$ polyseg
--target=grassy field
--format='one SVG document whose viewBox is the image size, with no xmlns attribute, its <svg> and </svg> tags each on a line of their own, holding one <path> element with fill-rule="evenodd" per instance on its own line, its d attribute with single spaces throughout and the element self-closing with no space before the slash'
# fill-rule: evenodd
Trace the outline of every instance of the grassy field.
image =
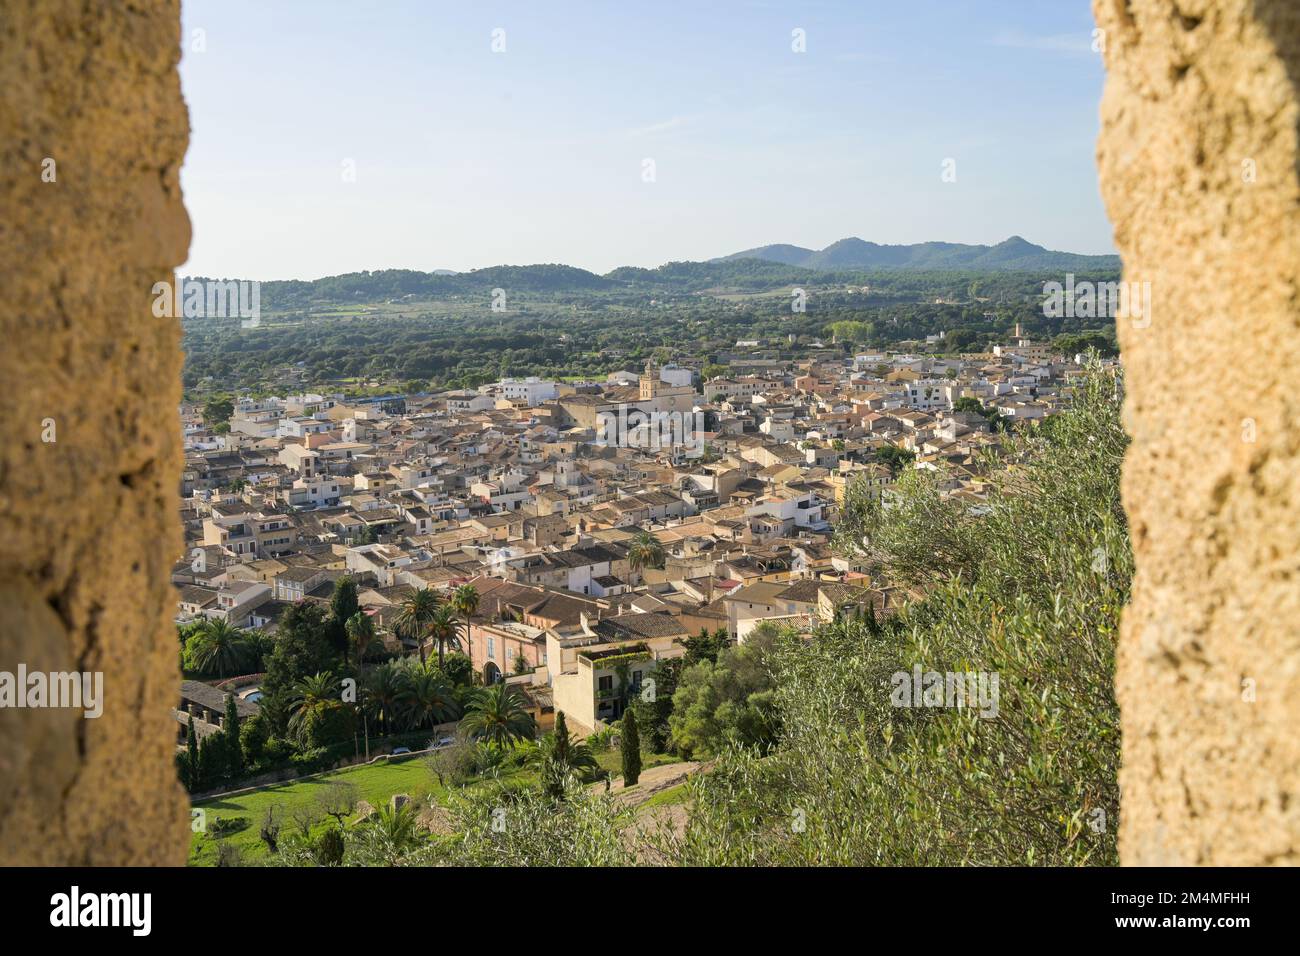
<svg viewBox="0 0 1300 956">
<path fill-rule="evenodd" d="M 641 807 L 655 807 L 681 804 L 687 802 L 689 796 L 686 783 L 682 783 L 658 792 L 642 803 Z"/>
<path fill-rule="evenodd" d="M 219 841 L 213 832 L 219 821 L 244 818 L 248 825 L 227 837 L 227 841 L 239 850 L 243 863 L 255 865 L 268 862 L 269 854 L 259 834 L 267 809 L 277 806 L 283 833 L 291 829 L 294 810 L 312 808 L 331 783 L 341 781 L 355 785 L 361 799 L 378 808 L 386 805 L 393 794 L 407 794 L 417 803 L 429 797 L 445 805 L 448 792 L 429 772 L 420 756 L 411 756 L 336 771 L 307 780 L 273 785 L 235 796 L 221 796 L 195 803 L 194 808 L 203 810 L 206 832 L 193 834 L 188 865 L 211 866 L 216 864 Z M 621 756 L 615 748 L 596 755 L 601 768 L 616 778 L 621 774 Z M 667 755 L 647 754 L 643 756 L 643 769 L 674 762 L 676 758 Z M 535 780 L 535 772 L 526 770 L 501 775 L 501 780 L 518 783 Z M 333 822 L 325 820 L 313 826 L 313 835 Z"/>
<path fill-rule="evenodd" d="M 345 769 L 302 781 L 273 785 L 236 796 L 221 796 L 195 803 L 194 808 L 204 810 L 207 833 L 194 833 L 188 861 L 190 865 L 215 865 L 218 841 L 211 833 L 214 823 L 220 820 L 243 817 L 249 825 L 228 837 L 228 841 L 239 849 L 243 860 L 249 863 L 265 862 L 269 854 L 259 835 L 265 812 L 273 806 L 278 808 L 283 829 L 289 829 L 294 808 L 311 807 L 332 782 L 339 781 L 355 784 L 362 799 L 376 807 L 385 806 L 393 794 L 404 793 L 418 800 L 430 795 L 441 798 L 444 793 L 418 756 L 378 762 L 374 764 Z"/>
<path fill-rule="evenodd" d="M 614 779 L 621 777 L 621 755 L 617 747 L 597 754 L 596 759 L 602 770 L 606 771 Z M 642 770 L 678 762 L 679 758 L 666 754 L 650 754 L 642 753 Z"/>
</svg>

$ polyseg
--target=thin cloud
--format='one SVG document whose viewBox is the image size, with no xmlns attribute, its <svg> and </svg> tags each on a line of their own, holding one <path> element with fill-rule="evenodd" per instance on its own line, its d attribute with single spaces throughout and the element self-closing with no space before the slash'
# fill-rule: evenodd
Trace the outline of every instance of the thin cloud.
<svg viewBox="0 0 1300 956">
<path fill-rule="evenodd" d="M 843 62 L 877 64 L 893 63 L 897 61 L 892 57 L 877 54 L 858 52 L 845 52 L 832 55 L 832 59 L 838 62 Z"/>
<path fill-rule="evenodd" d="M 674 116 L 666 121 L 626 131 L 629 137 L 641 137 L 654 136 L 680 128 L 686 124 L 686 118 L 679 116 Z"/>
<path fill-rule="evenodd" d="M 993 44 L 1002 47 L 1072 54 L 1088 54 L 1092 52 L 1091 46 L 1092 40 L 1091 34 L 1076 33 L 1034 36 L 1017 31 L 1006 31 L 993 38 Z"/>
</svg>

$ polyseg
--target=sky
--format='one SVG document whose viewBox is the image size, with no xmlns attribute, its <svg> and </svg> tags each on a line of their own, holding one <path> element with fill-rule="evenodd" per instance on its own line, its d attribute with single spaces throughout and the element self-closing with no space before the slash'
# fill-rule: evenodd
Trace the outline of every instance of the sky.
<svg viewBox="0 0 1300 956">
<path fill-rule="evenodd" d="M 271 280 L 393 268 L 466 270 L 501 264 L 563 263 L 602 273 L 619 266 L 707 259 L 778 241 L 819 249 L 849 235 L 881 243 L 940 241 L 993 244 L 1015 234 L 1052 249 L 1094 254 L 1115 252 L 1098 189 L 1094 157 L 1103 71 L 1087 0 L 850 0 L 846 2 L 663 2 L 312 0 L 183 0 L 181 77 L 193 132 L 181 179 L 194 234 L 184 274 Z"/>
</svg>

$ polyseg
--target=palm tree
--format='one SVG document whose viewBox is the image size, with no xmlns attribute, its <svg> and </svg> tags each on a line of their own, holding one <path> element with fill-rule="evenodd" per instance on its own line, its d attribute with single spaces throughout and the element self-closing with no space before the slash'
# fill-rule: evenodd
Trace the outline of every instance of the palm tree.
<svg viewBox="0 0 1300 956">
<path fill-rule="evenodd" d="M 364 684 L 364 659 L 367 652 L 377 641 L 375 634 L 373 618 L 361 611 L 359 611 L 346 620 L 345 629 L 349 643 L 356 651 L 357 678 L 359 683 Z M 364 699 L 358 699 L 355 706 L 362 718 L 362 728 L 364 737 L 366 758 L 369 759 L 368 717 Z"/>
<path fill-rule="evenodd" d="M 428 628 L 441 603 L 436 591 L 427 587 L 416 590 L 402 602 L 395 624 L 401 633 L 414 639 L 418 642 L 421 664 L 425 663 L 424 641 L 428 634 Z"/>
<path fill-rule="evenodd" d="M 472 642 L 470 636 L 470 619 L 477 611 L 480 600 L 479 592 L 473 585 L 465 584 L 456 588 L 452 595 L 450 603 L 455 612 L 463 616 L 465 625 L 465 635 L 467 654 L 472 662 Z"/>
<path fill-rule="evenodd" d="M 365 655 L 376 642 L 373 618 L 362 611 L 358 611 L 347 619 L 345 626 L 349 641 L 356 654 L 356 665 L 359 676 L 361 674 Z"/>
<path fill-rule="evenodd" d="M 639 573 L 646 568 L 662 569 L 666 561 L 666 555 L 662 545 L 651 533 L 644 531 L 639 531 L 628 548 L 627 558 L 632 571 Z"/>
<path fill-rule="evenodd" d="M 309 747 L 313 731 L 332 709 L 342 705 L 332 673 L 327 671 L 305 677 L 294 685 L 290 708 L 291 713 L 288 728 L 300 745 Z"/>
<path fill-rule="evenodd" d="M 399 699 L 409 724 L 415 728 L 432 727 L 457 716 L 458 705 L 454 690 L 443 676 L 440 670 L 423 668 L 414 670 Z"/>
<path fill-rule="evenodd" d="M 205 673 L 216 672 L 218 676 L 224 677 L 231 673 L 236 673 L 247 664 L 249 653 L 249 646 L 245 635 L 226 621 L 219 619 L 207 619 L 198 630 L 191 659 L 193 664 Z"/>
<path fill-rule="evenodd" d="M 519 695 L 508 684 L 502 682 L 487 687 L 476 689 L 470 699 L 461 727 L 472 736 L 503 748 L 517 741 L 529 740 L 535 736 L 536 728 L 534 718 L 527 712 Z"/>
<path fill-rule="evenodd" d="M 445 666 L 445 650 L 448 644 L 459 646 L 459 641 L 456 632 L 457 627 L 456 612 L 452 606 L 444 603 L 439 606 L 429 625 L 429 631 L 430 635 L 436 643 L 438 650 L 438 661 L 440 670 Z"/>
<path fill-rule="evenodd" d="M 417 825 L 418 821 L 415 804 L 407 803 L 396 807 L 384 806 L 369 817 L 362 832 L 362 837 L 369 853 L 379 860 L 389 865 L 395 865 L 402 861 L 406 854 L 420 845 L 424 840 Z"/>
<path fill-rule="evenodd" d="M 385 733 L 391 732 L 392 726 L 398 716 L 409 680 L 406 670 L 397 663 L 390 661 L 372 670 L 368 676 L 364 691 L 364 696 L 367 708 L 379 721 Z"/>
</svg>

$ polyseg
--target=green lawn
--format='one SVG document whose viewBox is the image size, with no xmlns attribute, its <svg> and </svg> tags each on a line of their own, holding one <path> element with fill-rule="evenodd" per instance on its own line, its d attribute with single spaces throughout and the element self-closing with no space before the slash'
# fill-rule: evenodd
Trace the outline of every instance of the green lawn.
<svg viewBox="0 0 1300 956">
<path fill-rule="evenodd" d="M 278 806 L 282 835 L 291 829 L 293 808 L 314 806 L 319 795 L 334 781 L 343 781 L 356 785 L 361 798 L 377 808 L 387 805 L 392 795 L 402 793 L 419 802 L 430 795 L 439 803 L 446 803 L 447 788 L 441 787 L 429 772 L 420 756 L 411 756 L 336 771 L 307 780 L 273 785 L 236 796 L 221 796 L 195 803 L 194 807 L 205 811 L 205 822 L 208 832 L 193 834 L 188 865 L 209 866 L 216 864 L 218 840 L 210 831 L 218 820 L 242 817 L 248 821 L 245 828 L 227 837 L 228 842 L 239 849 L 243 863 L 254 865 L 268 863 L 269 854 L 260 837 L 260 830 L 267 808 Z M 621 774 L 621 754 L 616 748 L 595 755 L 601 768 L 617 779 Z M 643 754 L 643 769 L 675 762 L 675 757 L 659 754 Z M 517 770 L 502 776 L 504 781 L 523 782 L 536 778 L 534 772 Z M 312 829 L 313 834 L 333 823 L 326 818 Z"/>
<path fill-rule="evenodd" d="M 615 747 L 595 755 L 601 769 L 607 771 L 615 779 L 622 777 L 622 767 L 621 754 L 619 748 Z M 642 752 L 642 771 L 666 764 L 679 762 L 679 758 L 666 754 L 650 754 Z"/>
<path fill-rule="evenodd" d="M 357 785 L 361 798 L 377 808 L 386 805 L 393 794 L 404 793 L 417 800 L 432 794 L 441 802 L 446 790 L 439 787 L 419 756 L 386 761 L 337 771 L 307 780 L 275 785 L 240 795 L 216 797 L 193 805 L 205 811 L 205 822 L 210 831 L 216 819 L 247 817 L 248 826 L 228 838 L 230 843 L 238 847 L 246 863 L 265 862 L 269 854 L 259 835 L 265 811 L 272 806 L 279 806 L 282 827 L 286 830 L 291 826 L 290 815 L 294 807 L 312 805 L 320 794 L 332 781 L 344 781 Z M 197 833 L 192 837 L 189 865 L 215 865 L 218 840 L 209 834 Z"/>
</svg>

